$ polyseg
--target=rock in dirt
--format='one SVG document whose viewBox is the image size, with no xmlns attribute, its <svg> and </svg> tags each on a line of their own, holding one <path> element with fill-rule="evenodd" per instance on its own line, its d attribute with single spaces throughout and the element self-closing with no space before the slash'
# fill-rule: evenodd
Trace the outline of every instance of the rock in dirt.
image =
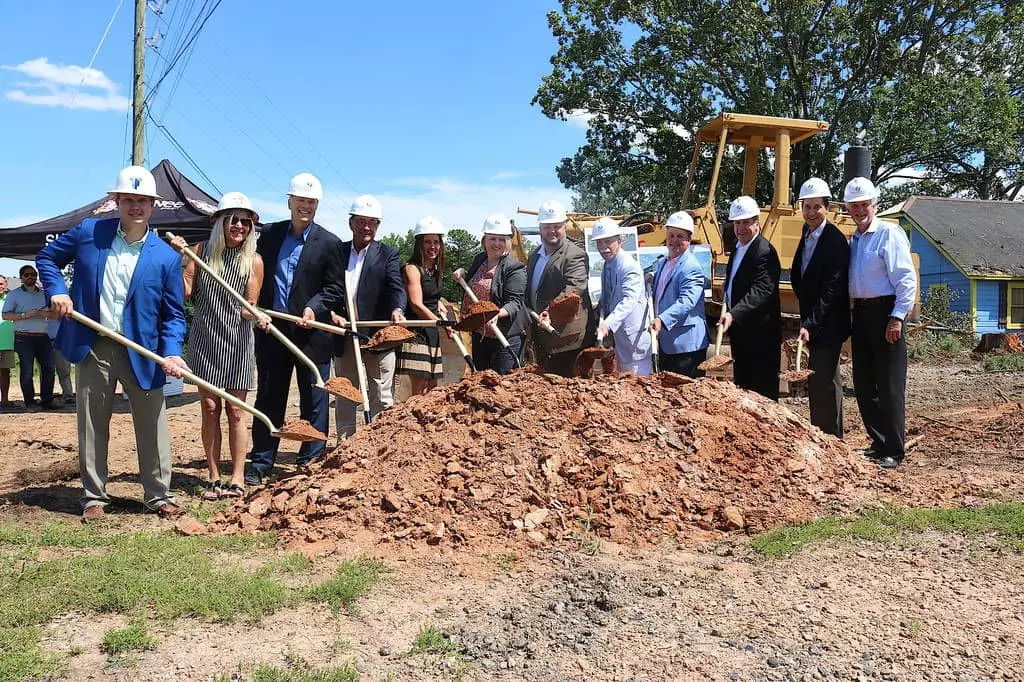
<svg viewBox="0 0 1024 682">
<path fill-rule="evenodd" d="M 186 536 L 202 535 L 207 533 L 206 527 L 196 519 L 190 516 L 183 516 L 176 522 L 174 527 L 177 532 Z"/>
<path fill-rule="evenodd" d="M 284 542 L 309 535 L 340 539 L 369 531 L 381 542 L 410 541 L 459 544 L 485 541 L 560 542 L 579 538 L 581 532 L 635 545 L 733 530 L 757 531 L 782 523 L 803 522 L 822 514 L 840 512 L 861 493 L 861 485 L 873 476 L 845 444 L 819 431 L 785 407 L 725 382 L 705 378 L 686 384 L 630 375 L 607 375 L 592 379 L 568 379 L 521 370 L 505 377 L 487 371 L 410 400 L 384 413 L 305 477 L 281 480 L 247 502 L 235 503 L 210 523 L 219 531 L 278 531 Z"/>
</svg>

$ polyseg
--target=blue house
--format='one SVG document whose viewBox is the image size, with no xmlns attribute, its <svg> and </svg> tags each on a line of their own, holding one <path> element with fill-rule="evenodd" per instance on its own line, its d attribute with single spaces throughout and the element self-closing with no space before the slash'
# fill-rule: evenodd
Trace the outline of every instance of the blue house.
<svg viewBox="0 0 1024 682">
<path fill-rule="evenodd" d="M 975 334 L 1024 330 L 1024 202 L 976 200 L 913 196 L 904 202 L 898 213 L 901 225 L 909 231 L 912 251 L 920 256 L 920 273 L 921 297 L 925 300 L 932 285 L 945 284 L 958 296 L 951 306 L 952 310 L 969 313 Z"/>
</svg>

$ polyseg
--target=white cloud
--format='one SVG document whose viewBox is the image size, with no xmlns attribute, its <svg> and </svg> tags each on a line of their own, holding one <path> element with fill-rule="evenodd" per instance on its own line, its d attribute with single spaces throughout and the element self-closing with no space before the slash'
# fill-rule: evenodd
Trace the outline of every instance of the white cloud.
<svg viewBox="0 0 1024 682">
<path fill-rule="evenodd" d="M 130 105 L 130 99 L 118 93 L 118 86 L 100 70 L 72 65 L 51 64 L 45 56 L 13 66 L 1 65 L 0 69 L 17 72 L 34 79 L 28 82 L 20 82 L 3 94 L 7 100 L 26 104 L 98 111 L 126 111 Z"/>
<path fill-rule="evenodd" d="M 518 207 L 534 210 L 545 200 L 554 199 L 567 205 L 571 204 L 571 194 L 559 185 L 533 185 L 502 183 L 475 183 L 446 178 L 401 178 L 388 183 L 390 189 L 372 192 L 382 203 L 384 218 L 378 237 L 396 233 L 403 233 L 412 228 L 420 217 L 430 215 L 437 217 L 449 228 L 458 227 L 479 235 L 484 219 L 491 213 L 500 212 L 516 219 L 517 224 L 532 226 L 536 224 L 535 216 L 515 214 Z M 348 211 L 355 192 L 328 192 L 318 208 L 317 221 L 347 241 L 351 236 L 348 227 Z M 264 222 L 286 219 L 288 215 L 286 200 L 281 198 L 255 196 L 252 203 Z"/>
<path fill-rule="evenodd" d="M 588 127 L 591 120 L 597 116 L 595 114 L 583 109 L 575 109 L 567 112 L 562 112 L 563 116 L 568 123 L 573 126 L 586 129 Z"/>
</svg>

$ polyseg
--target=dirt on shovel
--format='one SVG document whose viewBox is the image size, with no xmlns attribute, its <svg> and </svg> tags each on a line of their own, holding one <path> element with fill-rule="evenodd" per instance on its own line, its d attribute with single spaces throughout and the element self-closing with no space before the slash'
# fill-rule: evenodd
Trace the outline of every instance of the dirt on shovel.
<svg viewBox="0 0 1024 682">
<path fill-rule="evenodd" d="M 461 319 L 454 327 L 455 330 L 473 332 L 478 331 L 483 328 L 485 324 L 499 312 L 499 308 L 493 303 L 489 301 L 472 302 L 463 309 Z"/>
<path fill-rule="evenodd" d="M 362 402 L 362 398 L 361 393 L 358 388 L 353 385 L 350 380 L 344 377 L 335 377 L 324 381 L 324 388 L 328 393 L 358 404 Z"/>
<path fill-rule="evenodd" d="M 301 442 L 309 442 L 323 440 L 327 440 L 327 436 L 312 426 L 308 421 L 300 419 L 293 419 L 285 422 L 273 436 L 283 439 Z"/>
<path fill-rule="evenodd" d="M 815 372 L 812 370 L 802 369 L 800 370 L 788 370 L 779 373 L 779 378 L 791 384 L 800 383 L 804 382 Z"/>
<path fill-rule="evenodd" d="M 734 360 L 730 357 L 719 354 L 707 359 L 698 365 L 698 369 L 705 371 L 719 371 L 729 366 Z"/>
<path fill-rule="evenodd" d="M 567 292 L 557 297 L 550 302 L 547 309 L 551 324 L 556 327 L 563 327 L 576 319 L 579 314 L 581 306 L 581 299 L 579 295 L 574 292 Z"/>
<path fill-rule="evenodd" d="M 381 353 L 391 350 L 400 346 L 406 342 L 416 337 L 416 334 L 408 329 L 399 325 L 391 325 L 378 330 L 362 348 L 370 352 Z"/>
<path fill-rule="evenodd" d="M 592 377 L 594 367 L 597 362 L 601 363 L 602 374 L 614 374 L 617 370 L 616 359 L 614 349 L 602 346 L 595 346 L 581 350 L 574 365 L 573 376 L 587 378 Z"/>
</svg>

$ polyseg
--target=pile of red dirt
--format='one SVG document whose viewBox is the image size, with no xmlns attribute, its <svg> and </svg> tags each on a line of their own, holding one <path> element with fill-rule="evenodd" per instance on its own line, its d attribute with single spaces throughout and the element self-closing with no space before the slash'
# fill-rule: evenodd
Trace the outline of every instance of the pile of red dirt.
<svg viewBox="0 0 1024 682">
<path fill-rule="evenodd" d="M 688 383 L 623 374 L 576 380 L 521 370 L 503 378 L 489 371 L 411 399 L 385 413 L 310 472 L 283 479 L 223 512 L 211 525 L 211 531 L 279 531 L 285 540 L 315 542 L 336 538 L 357 538 L 380 542 L 407 540 L 454 543 L 493 542 L 521 538 L 536 544 L 593 535 L 639 544 L 738 529 L 756 530 L 844 510 L 854 499 L 865 472 L 858 457 L 841 442 L 818 431 L 783 406 L 724 382 L 706 379 Z"/>
</svg>

